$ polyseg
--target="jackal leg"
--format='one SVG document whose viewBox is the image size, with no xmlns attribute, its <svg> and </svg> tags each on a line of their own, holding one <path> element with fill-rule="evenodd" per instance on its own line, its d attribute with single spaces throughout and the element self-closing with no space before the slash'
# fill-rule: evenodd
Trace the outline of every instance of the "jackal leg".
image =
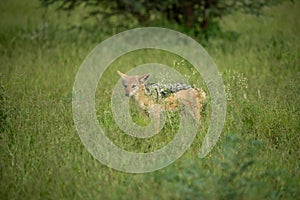
<svg viewBox="0 0 300 200">
<path fill-rule="evenodd" d="M 152 105 L 148 112 L 149 112 L 149 116 L 153 122 L 154 124 L 154 129 L 155 133 L 158 133 L 160 129 L 160 126 L 163 125 L 163 121 L 164 119 L 162 110 L 162 106 L 158 104 L 153 104 L 155 105 Z"/>
<path fill-rule="evenodd" d="M 192 89 L 188 89 L 190 90 L 183 90 L 176 93 L 176 96 L 183 110 L 181 111 L 186 114 L 189 113 L 199 124 L 200 120 L 200 113 L 201 103 L 199 99 L 197 96 L 196 90 Z"/>
</svg>

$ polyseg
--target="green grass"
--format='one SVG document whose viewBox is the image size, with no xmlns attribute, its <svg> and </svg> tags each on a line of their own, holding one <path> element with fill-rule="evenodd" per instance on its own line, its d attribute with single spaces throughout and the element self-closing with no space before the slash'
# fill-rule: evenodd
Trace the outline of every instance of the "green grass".
<svg viewBox="0 0 300 200">
<path fill-rule="evenodd" d="M 161 170 L 145 174 L 129 174 L 113 170 L 99 162 L 90 155 L 78 137 L 73 120 L 71 106 L 73 85 L 76 73 L 82 61 L 97 44 L 110 36 L 105 28 L 93 33 L 70 31 L 64 31 L 71 19 L 65 19 L 64 14 L 58 14 L 48 9 L 48 15 L 43 17 L 43 10 L 38 8 L 38 2 L 22 3 L 22 1 L 0 1 L 0 102 L 0 146 L 1 170 L 0 199 L 263 199 L 299 199 L 300 165 L 300 100 L 299 96 L 300 74 L 299 60 L 300 28 L 299 15 L 300 3 L 287 3 L 265 10 L 265 15 L 258 17 L 236 13 L 221 20 L 224 29 L 236 31 L 240 35 L 236 40 L 222 39 L 213 39 L 206 49 L 217 64 L 222 75 L 226 88 L 228 105 L 226 123 L 219 141 L 211 153 L 204 159 L 198 159 L 197 155 L 209 121 L 209 110 L 203 115 L 203 125 L 190 149 L 176 162 Z M 159 148 L 173 138 L 176 126 L 171 123 L 164 130 L 165 135 L 159 135 L 145 141 L 123 136 L 114 124 L 111 113 L 101 116 L 101 111 L 108 110 L 109 102 L 107 98 L 97 98 L 97 113 L 100 124 L 115 131 L 109 137 L 120 146 L 128 148 L 133 151 L 147 151 Z M 144 61 L 122 58 L 106 72 L 108 78 L 99 83 L 97 95 L 104 96 L 110 93 L 119 76 L 113 71 L 123 63 L 123 71 Z M 163 54 L 154 57 L 174 67 L 179 58 Z M 188 65 L 181 69 L 188 75 L 192 75 Z M 190 81 L 195 84 L 203 84 L 191 76 Z"/>
</svg>

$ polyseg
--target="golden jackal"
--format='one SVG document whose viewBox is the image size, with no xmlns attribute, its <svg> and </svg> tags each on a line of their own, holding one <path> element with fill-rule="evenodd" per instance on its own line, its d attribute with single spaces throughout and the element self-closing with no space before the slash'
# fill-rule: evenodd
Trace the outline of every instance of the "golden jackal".
<svg viewBox="0 0 300 200">
<path fill-rule="evenodd" d="M 117 70 L 122 79 L 122 83 L 125 89 L 125 95 L 129 97 L 133 97 L 137 104 L 141 108 L 153 116 L 159 118 L 160 114 L 162 110 L 167 110 L 176 111 L 181 106 L 187 109 L 193 117 L 195 119 L 199 122 L 200 116 L 200 111 L 202 111 L 204 101 L 205 103 L 206 96 L 205 92 L 199 88 L 194 88 L 190 85 L 182 83 L 169 84 L 151 83 L 146 83 L 150 76 L 150 74 L 147 74 L 135 76 L 130 76 L 123 73 Z"/>
</svg>

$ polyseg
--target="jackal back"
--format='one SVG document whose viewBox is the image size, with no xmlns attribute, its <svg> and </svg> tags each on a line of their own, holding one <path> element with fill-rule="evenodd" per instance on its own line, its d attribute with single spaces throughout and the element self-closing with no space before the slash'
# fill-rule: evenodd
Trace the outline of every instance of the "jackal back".
<svg viewBox="0 0 300 200">
<path fill-rule="evenodd" d="M 161 84 L 163 83 L 148 83 L 146 84 L 145 85 L 145 91 L 146 95 L 150 96 L 158 101 L 167 97 L 173 94 L 182 90 L 185 90 L 193 88 L 191 85 L 183 83 Z"/>
</svg>

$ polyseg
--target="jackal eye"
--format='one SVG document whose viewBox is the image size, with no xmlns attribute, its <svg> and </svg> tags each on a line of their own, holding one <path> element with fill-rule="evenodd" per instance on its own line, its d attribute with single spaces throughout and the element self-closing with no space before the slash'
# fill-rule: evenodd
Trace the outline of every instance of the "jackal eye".
<svg viewBox="0 0 300 200">
<path fill-rule="evenodd" d="M 132 88 L 136 88 L 136 85 L 134 84 L 130 87 Z"/>
<path fill-rule="evenodd" d="M 127 88 L 127 85 L 124 85 L 125 88 Z"/>
</svg>

